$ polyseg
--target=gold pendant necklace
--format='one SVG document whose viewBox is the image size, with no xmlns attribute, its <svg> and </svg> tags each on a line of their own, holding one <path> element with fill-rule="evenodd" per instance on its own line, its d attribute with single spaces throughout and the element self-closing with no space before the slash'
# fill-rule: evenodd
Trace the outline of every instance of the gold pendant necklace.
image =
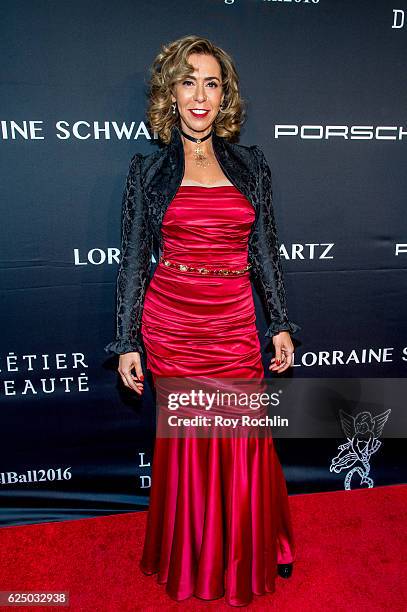
<svg viewBox="0 0 407 612">
<path fill-rule="evenodd" d="M 185 137 L 193 142 L 197 145 L 194 151 L 194 159 L 195 165 L 201 167 L 205 167 L 210 166 L 211 162 L 205 154 L 204 149 L 199 145 L 212 136 L 212 131 L 207 135 L 203 138 L 199 139 L 193 137 L 181 130 L 181 132 Z"/>
<path fill-rule="evenodd" d="M 205 155 L 203 148 L 199 146 L 201 140 L 197 139 L 199 140 L 196 141 L 198 145 L 195 149 L 194 154 L 194 160 L 196 165 L 200 167 L 208 167 L 211 163 Z"/>
</svg>

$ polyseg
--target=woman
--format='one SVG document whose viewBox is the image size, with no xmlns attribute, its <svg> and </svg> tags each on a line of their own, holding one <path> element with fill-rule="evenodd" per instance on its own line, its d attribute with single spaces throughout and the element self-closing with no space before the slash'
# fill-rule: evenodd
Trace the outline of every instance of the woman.
<svg viewBox="0 0 407 612">
<path fill-rule="evenodd" d="M 262 380 L 264 375 L 250 280 L 258 283 L 271 323 L 265 335 L 272 338 L 276 353 L 268 369 L 279 374 L 290 367 L 294 350 L 290 335 L 302 328 L 288 319 L 279 249 L 271 198 L 271 173 L 260 147 L 233 144 L 243 122 L 243 102 L 239 94 L 238 77 L 230 55 L 204 38 L 188 36 L 164 46 L 151 67 L 149 123 L 165 145 L 162 149 L 145 156 L 137 154 L 132 157 L 123 198 L 122 223 L 122 255 L 117 277 L 117 335 L 104 349 L 120 355 L 119 372 L 125 386 L 142 395 L 144 354 L 155 384 L 159 377 L 195 376 Z M 246 605 L 254 595 L 274 591 L 276 575 L 290 577 L 295 554 L 285 479 L 270 435 L 258 439 L 170 438 L 157 436 L 154 450 L 151 495 L 141 566 L 144 574 L 155 574 L 171 597 L 179 601 L 194 595 L 207 600 L 223 597 L 231 605 Z M 149 281 L 152 253 L 157 254 L 158 265 Z"/>
</svg>

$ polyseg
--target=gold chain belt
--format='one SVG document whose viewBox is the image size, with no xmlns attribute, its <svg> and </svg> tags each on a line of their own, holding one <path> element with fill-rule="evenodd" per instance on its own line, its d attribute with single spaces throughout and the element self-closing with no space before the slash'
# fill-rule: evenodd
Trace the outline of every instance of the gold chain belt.
<svg viewBox="0 0 407 612">
<path fill-rule="evenodd" d="M 237 269 L 210 269 L 203 267 L 197 267 L 191 266 L 184 264 L 180 264 L 169 260 L 161 256 L 159 262 L 168 267 L 172 267 L 180 270 L 181 271 L 195 271 L 202 274 L 213 274 L 225 276 L 228 275 L 238 275 L 244 273 L 251 268 L 250 262 L 245 268 L 236 270 Z"/>
</svg>

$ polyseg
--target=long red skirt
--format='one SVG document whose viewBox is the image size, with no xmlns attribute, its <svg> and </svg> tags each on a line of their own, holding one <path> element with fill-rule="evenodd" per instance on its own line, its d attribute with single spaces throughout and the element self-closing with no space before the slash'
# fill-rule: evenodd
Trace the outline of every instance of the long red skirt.
<svg viewBox="0 0 407 612">
<path fill-rule="evenodd" d="M 296 556 L 285 480 L 269 427 L 266 435 L 217 437 L 157 437 L 154 450 L 150 500 L 144 546 L 139 568 L 146 574 L 157 574 L 158 583 L 166 584 L 167 594 L 178 602 L 192 596 L 210 600 L 224 596 L 227 604 L 239 606 L 248 604 L 255 595 L 274 592 L 278 563 L 292 563 Z M 147 364 L 156 383 L 162 377 L 206 377 L 263 380 L 264 374 L 249 272 L 235 276 L 203 275 L 197 272 L 183 272 L 159 263 L 146 293 L 142 321 L 143 340 L 146 348 Z M 253 205 L 233 186 L 212 188 L 182 186 L 167 210 L 162 227 L 166 258 L 180 263 L 214 265 L 241 269 L 247 264 L 247 241 L 254 215 Z"/>
</svg>

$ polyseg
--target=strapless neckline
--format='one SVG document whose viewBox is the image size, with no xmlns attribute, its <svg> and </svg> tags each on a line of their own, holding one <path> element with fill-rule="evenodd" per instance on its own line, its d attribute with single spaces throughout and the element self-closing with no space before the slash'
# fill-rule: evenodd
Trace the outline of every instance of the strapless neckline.
<svg viewBox="0 0 407 612">
<path fill-rule="evenodd" d="M 180 185 L 180 188 L 197 188 L 210 189 L 229 188 L 235 189 L 237 188 L 233 185 L 217 185 L 213 186 L 199 185 Z"/>
</svg>

